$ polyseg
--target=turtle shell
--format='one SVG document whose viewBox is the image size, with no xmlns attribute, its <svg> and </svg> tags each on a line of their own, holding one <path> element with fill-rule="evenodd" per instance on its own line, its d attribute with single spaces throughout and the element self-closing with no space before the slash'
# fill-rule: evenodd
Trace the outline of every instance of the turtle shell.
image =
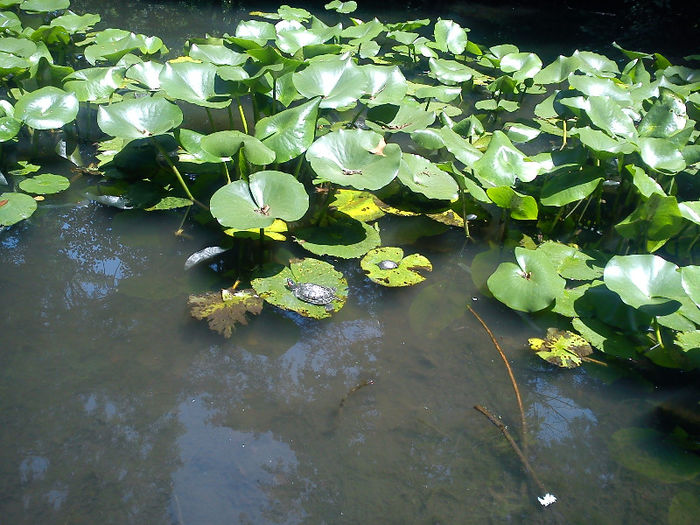
<svg viewBox="0 0 700 525">
<path fill-rule="evenodd" d="M 327 305 L 337 298 L 335 288 L 325 286 L 313 283 L 296 283 L 290 279 L 286 282 L 297 299 L 308 303 L 318 305 Z"/>
<path fill-rule="evenodd" d="M 380 269 L 385 270 L 396 269 L 400 265 L 394 261 L 386 259 L 379 262 L 377 265 Z"/>
</svg>

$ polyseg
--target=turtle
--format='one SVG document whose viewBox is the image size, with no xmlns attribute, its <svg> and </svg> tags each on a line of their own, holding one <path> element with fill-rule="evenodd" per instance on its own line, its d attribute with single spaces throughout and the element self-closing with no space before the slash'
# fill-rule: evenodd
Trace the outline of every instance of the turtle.
<svg viewBox="0 0 700 525">
<path fill-rule="evenodd" d="M 385 270 L 389 270 L 398 268 L 399 265 L 395 261 L 386 259 L 388 260 L 383 260 L 377 263 L 377 265 L 380 269 Z"/>
<path fill-rule="evenodd" d="M 325 307 L 327 311 L 332 311 L 333 307 L 331 303 L 338 298 L 336 294 L 336 288 L 324 286 L 314 283 L 297 283 L 288 277 L 287 282 L 287 286 L 293 293 L 296 298 L 304 302 Z"/>
</svg>

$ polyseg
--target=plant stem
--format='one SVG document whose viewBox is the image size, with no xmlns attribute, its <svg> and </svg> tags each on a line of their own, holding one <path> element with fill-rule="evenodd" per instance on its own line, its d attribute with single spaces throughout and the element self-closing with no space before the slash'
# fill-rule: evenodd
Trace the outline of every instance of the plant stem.
<svg viewBox="0 0 700 525">
<path fill-rule="evenodd" d="M 216 131 L 212 114 L 209 107 L 205 107 L 205 109 L 210 125 L 212 132 Z"/>
<path fill-rule="evenodd" d="M 230 103 L 227 107 L 228 116 L 229 118 L 229 128 L 233 130 L 234 128 L 234 122 L 232 109 Z"/>
<path fill-rule="evenodd" d="M 238 108 L 239 113 L 243 127 L 243 129 L 244 133 L 248 134 L 249 130 L 248 125 L 242 105 L 238 96 L 236 96 L 236 100 Z"/>
<path fill-rule="evenodd" d="M 223 161 L 223 165 L 227 184 L 231 184 L 231 180 L 229 170 L 226 161 Z"/>
<path fill-rule="evenodd" d="M 562 144 L 560 148 L 560 151 L 564 149 L 567 144 L 567 123 L 565 117 L 563 120 L 562 118 L 563 130 L 563 137 Z"/>
<path fill-rule="evenodd" d="M 194 198 L 186 184 L 182 176 L 177 168 L 170 158 L 168 154 L 161 145 L 157 142 L 153 136 L 151 136 L 151 141 L 161 154 L 164 158 L 166 162 L 170 167 L 184 191 L 188 198 L 196 204 L 206 210 L 208 210 L 208 207 Z"/>
<path fill-rule="evenodd" d="M 494 335 L 482 318 L 481 318 L 469 304 L 467 308 L 481 324 L 491 339 L 505 365 L 513 388 L 515 393 L 520 413 L 521 423 L 521 428 L 524 448 L 527 448 L 527 429 L 523 405 L 519 389 L 510 365 L 504 353 Z"/>
</svg>

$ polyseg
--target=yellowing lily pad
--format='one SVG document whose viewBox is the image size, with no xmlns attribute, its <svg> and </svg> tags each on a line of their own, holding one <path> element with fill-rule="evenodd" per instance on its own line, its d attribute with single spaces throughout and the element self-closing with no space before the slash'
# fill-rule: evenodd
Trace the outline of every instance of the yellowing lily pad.
<svg viewBox="0 0 700 525">
<path fill-rule="evenodd" d="M 405 257 L 402 249 L 397 247 L 381 247 L 369 251 L 360 262 L 362 269 L 366 272 L 369 279 L 378 284 L 389 287 L 398 287 L 411 286 L 422 282 L 426 279 L 418 271 L 432 272 L 432 265 L 427 258 L 419 254 L 412 254 Z"/>
<path fill-rule="evenodd" d="M 342 273 L 335 270 L 331 264 L 315 259 L 308 258 L 292 262 L 289 267 L 276 264 L 265 264 L 256 272 L 256 276 L 251 283 L 256 292 L 266 301 L 280 308 L 296 312 L 305 317 L 317 319 L 327 318 L 341 309 L 347 300 L 348 290 L 347 282 Z M 295 285 L 308 283 L 332 289 L 335 298 L 326 305 L 312 304 L 297 297 L 289 283 L 290 279 Z"/>
<path fill-rule="evenodd" d="M 380 218 L 386 214 L 380 209 L 373 194 L 368 192 L 348 189 L 337 189 L 333 195 L 333 198 L 330 204 L 336 211 L 346 214 L 355 219 L 365 222 L 369 222 Z"/>
<path fill-rule="evenodd" d="M 227 338 L 231 337 L 236 324 L 248 324 L 247 314 L 257 315 L 262 311 L 263 301 L 252 289 L 236 290 L 232 287 L 218 292 L 210 292 L 198 295 L 191 295 L 188 300 L 191 315 L 198 320 L 207 319 L 210 328 Z"/>
<path fill-rule="evenodd" d="M 528 341 L 531 347 L 537 354 L 541 358 L 557 366 L 564 368 L 574 368 L 582 365 L 582 358 L 592 353 L 592 349 L 589 343 L 581 336 L 572 332 L 549 328 L 547 332 L 546 339 L 530 338 Z"/>
<path fill-rule="evenodd" d="M 288 227 L 286 222 L 280 219 L 275 219 L 273 224 L 263 229 L 263 233 L 264 239 L 278 241 L 282 241 L 286 240 L 286 234 L 288 231 Z M 251 238 L 256 239 L 260 238 L 260 229 L 258 228 L 242 229 L 231 228 L 224 230 L 224 233 L 232 237 L 239 238 Z"/>
</svg>

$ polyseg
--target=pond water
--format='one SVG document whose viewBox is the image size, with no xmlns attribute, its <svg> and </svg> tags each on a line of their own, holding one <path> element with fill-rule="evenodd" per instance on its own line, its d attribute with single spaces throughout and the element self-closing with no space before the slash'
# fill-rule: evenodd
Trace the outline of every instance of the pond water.
<svg viewBox="0 0 700 525">
<path fill-rule="evenodd" d="M 349 303 L 330 320 L 312 321 L 270 307 L 227 340 L 188 316 L 187 295 L 231 285 L 210 267 L 182 270 L 188 255 L 216 241 L 212 231 L 186 222 L 184 235 L 176 236 L 183 215 L 115 211 L 81 199 L 78 183 L 72 193 L 56 197 L 29 220 L 0 232 L 0 449 L 0 524 L 37 523 L 231 524 L 364 523 L 692 523 L 692 505 L 699 505 L 693 476 L 650 477 L 657 457 L 682 462 L 665 444 L 646 437 L 648 448 L 639 450 L 623 439 L 624 429 L 658 424 L 660 411 L 670 399 L 695 394 L 679 374 L 655 387 L 622 367 L 588 364 L 577 370 L 557 370 L 529 352 L 526 338 L 542 334 L 542 329 L 478 293 L 471 276 L 472 258 L 486 247 L 467 243 L 458 231 L 420 239 L 409 247 L 429 256 L 435 268 L 425 283 L 405 290 L 381 289 L 365 278 L 356 262 L 333 261 L 349 279 Z M 511 363 L 522 394 L 528 431 L 525 454 L 541 482 L 559 501 L 545 509 L 536 500 L 543 495 L 498 429 L 472 407 L 485 405 L 521 444 L 520 415 L 507 373 L 492 342 L 466 306 L 471 305 L 492 329 Z M 405 242 L 412 233 L 389 219 L 381 223 L 384 244 Z M 134 29 L 166 36 L 167 26 Z"/>
</svg>

